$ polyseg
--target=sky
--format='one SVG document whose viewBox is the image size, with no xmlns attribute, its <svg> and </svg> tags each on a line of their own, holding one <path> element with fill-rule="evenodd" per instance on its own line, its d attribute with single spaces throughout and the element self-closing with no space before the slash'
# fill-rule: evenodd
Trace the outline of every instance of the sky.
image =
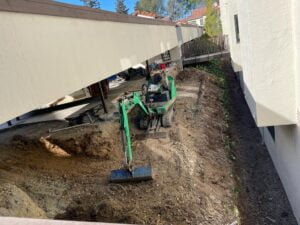
<svg viewBox="0 0 300 225">
<path fill-rule="evenodd" d="M 100 0 L 101 4 L 101 9 L 109 11 L 115 11 L 115 0 Z M 137 0 L 125 0 L 125 5 L 126 3 L 127 8 L 129 8 L 129 13 L 132 13 L 134 11 L 134 7 Z M 57 0 L 55 1 L 66 3 L 77 5 L 83 5 L 83 3 L 79 0 Z"/>
</svg>

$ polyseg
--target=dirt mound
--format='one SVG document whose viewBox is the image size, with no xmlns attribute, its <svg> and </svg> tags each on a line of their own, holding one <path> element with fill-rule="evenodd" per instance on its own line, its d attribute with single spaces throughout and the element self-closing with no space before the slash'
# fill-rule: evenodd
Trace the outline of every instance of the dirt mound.
<svg viewBox="0 0 300 225">
<path fill-rule="evenodd" d="M 49 139 L 50 142 L 62 148 L 68 153 L 72 155 L 82 155 L 90 157 L 96 157 L 102 159 L 110 159 L 116 156 L 116 152 L 120 151 L 120 142 L 119 127 L 118 123 L 112 122 L 106 122 L 97 127 L 93 128 L 82 128 L 76 129 L 76 132 L 71 130 L 66 132 L 62 132 L 52 135 Z"/>
<path fill-rule="evenodd" d="M 45 213 L 41 208 L 37 206 L 27 194 L 17 187 L 17 186 L 6 183 L 2 184 L 0 184 L 0 215 L 3 216 L 27 217 L 40 218 L 47 218 Z"/>
<path fill-rule="evenodd" d="M 36 146 L 35 147 L 39 145 L 39 143 L 36 139 L 32 139 L 24 135 L 20 135 L 18 134 L 13 136 L 10 142 L 11 146 L 12 146 L 17 149 L 22 150 L 26 150 L 31 147 L 34 146 Z"/>
<path fill-rule="evenodd" d="M 198 82 L 202 80 L 204 75 L 206 74 L 205 72 L 194 68 L 186 68 L 182 71 L 180 71 L 176 77 L 177 84 L 178 82 L 182 82 L 197 81 L 199 81 Z"/>
<path fill-rule="evenodd" d="M 55 134 L 44 137 L 37 138 L 19 135 L 14 135 L 11 141 L 11 145 L 20 150 L 29 150 L 35 148 L 43 149 L 51 153 L 56 156 L 60 157 L 83 156 L 91 157 L 95 157 L 103 159 L 109 159 L 115 156 L 114 152 L 115 152 L 119 145 L 117 146 L 119 140 L 117 140 L 118 134 L 110 137 L 110 133 L 118 131 L 118 127 L 114 126 L 115 123 L 110 124 L 106 123 L 107 124 L 102 124 L 101 129 L 97 127 L 86 128 L 86 127 L 76 129 L 76 132 L 70 131 L 59 132 Z"/>
<path fill-rule="evenodd" d="M 110 138 L 102 135 L 104 133 L 96 132 L 90 132 L 79 136 L 65 139 L 63 138 L 57 139 L 59 138 L 49 138 L 49 142 L 53 143 L 56 146 L 58 146 L 63 149 L 68 153 L 72 155 L 83 155 L 93 157 L 98 157 L 102 159 L 108 159 L 113 156 L 113 151 L 114 149 L 113 144 Z"/>
</svg>

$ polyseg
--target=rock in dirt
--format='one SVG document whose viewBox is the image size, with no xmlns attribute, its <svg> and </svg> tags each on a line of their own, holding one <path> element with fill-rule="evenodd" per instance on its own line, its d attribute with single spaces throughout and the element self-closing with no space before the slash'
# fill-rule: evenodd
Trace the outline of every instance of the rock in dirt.
<svg viewBox="0 0 300 225">
<path fill-rule="evenodd" d="M 70 157 L 71 155 L 69 154 L 61 148 L 58 146 L 50 142 L 50 141 L 43 137 L 41 137 L 40 140 L 41 144 L 43 144 L 43 145 L 48 151 L 52 153 L 56 156 L 61 157 Z"/>
</svg>

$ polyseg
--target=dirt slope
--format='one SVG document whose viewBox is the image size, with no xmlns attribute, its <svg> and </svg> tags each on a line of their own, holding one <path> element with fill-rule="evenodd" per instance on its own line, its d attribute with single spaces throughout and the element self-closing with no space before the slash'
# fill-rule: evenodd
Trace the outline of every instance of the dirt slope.
<svg viewBox="0 0 300 225">
<path fill-rule="evenodd" d="M 234 198 L 234 180 L 231 173 L 232 165 L 226 154 L 223 137 L 226 127 L 223 118 L 223 113 L 219 98 L 220 89 L 217 79 L 212 76 L 194 69 L 187 69 L 177 77 L 178 97 L 176 104 L 176 114 L 175 122 L 172 128 L 160 130 L 167 133 L 167 138 L 159 139 L 133 140 L 134 156 L 136 165 L 151 164 L 154 169 L 154 181 L 126 184 L 109 184 L 107 180 L 110 171 L 122 165 L 123 157 L 118 128 L 118 122 L 102 123 L 96 126 L 72 130 L 47 137 L 47 131 L 50 125 L 55 127 L 53 123 L 20 128 L 0 134 L 0 182 L 4 182 L 27 194 L 36 207 L 44 210 L 46 217 L 60 219 L 131 223 L 142 224 L 172 224 L 176 225 L 193 224 L 230 224 L 236 220 Z M 23 216 L 38 217 L 43 213 L 38 212 Z M 9 211 L 11 216 L 19 216 L 17 207 L 15 211 Z M 0 196 L 6 196 L 5 192 L 0 187 Z M 46 138 L 41 139 L 41 135 Z"/>
</svg>

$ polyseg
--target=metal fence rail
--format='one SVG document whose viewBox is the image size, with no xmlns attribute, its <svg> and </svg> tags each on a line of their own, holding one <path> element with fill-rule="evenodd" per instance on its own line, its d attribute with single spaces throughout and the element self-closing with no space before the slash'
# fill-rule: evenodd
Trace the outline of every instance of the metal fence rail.
<svg viewBox="0 0 300 225">
<path fill-rule="evenodd" d="M 193 40 L 182 45 L 182 48 L 183 58 L 187 59 L 188 58 L 206 55 L 221 52 L 226 51 L 228 46 L 227 41 L 227 37 L 225 36 L 219 36 L 217 37 L 209 38 L 205 37 L 201 37 Z"/>
</svg>

